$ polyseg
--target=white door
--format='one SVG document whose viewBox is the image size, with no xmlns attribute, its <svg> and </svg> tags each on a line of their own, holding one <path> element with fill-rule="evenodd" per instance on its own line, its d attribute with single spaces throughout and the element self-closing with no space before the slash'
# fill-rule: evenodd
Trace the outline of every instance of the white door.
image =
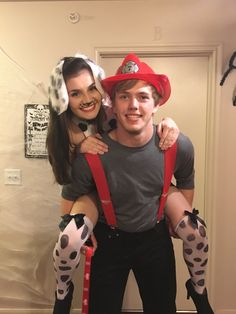
<svg viewBox="0 0 236 314">
<path fill-rule="evenodd" d="M 209 57 L 205 55 L 179 54 L 161 55 L 157 53 L 136 53 L 158 73 L 166 74 L 170 79 L 172 91 L 171 97 L 167 103 L 159 109 L 155 117 L 155 122 L 160 121 L 162 117 L 172 117 L 176 122 L 182 132 L 189 136 L 193 143 L 195 148 L 196 162 L 196 188 L 195 192 L 194 205 L 200 212 L 203 217 L 205 212 L 204 206 L 205 200 L 205 179 L 206 173 L 205 166 L 207 129 L 207 119 L 208 85 Z M 174 244 L 176 256 L 177 284 L 177 306 L 178 310 L 193 310 L 195 309 L 191 301 L 186 300 L 185 282 L 189 278 L 187 269 L 183 260 L 182 253 L 182 240 L 174 240 Z M 98 61 L 105 70 L 107 76 L 114 75 L 123 58 L 126 53 L 116 52 L 110 53 L 102 53 L 102 48 L 98 56 Z M 134 277 L 131 272 L 127 287 L 123 307 L 126 310 L 140 310 L 142 307 Z"/>
</svg>

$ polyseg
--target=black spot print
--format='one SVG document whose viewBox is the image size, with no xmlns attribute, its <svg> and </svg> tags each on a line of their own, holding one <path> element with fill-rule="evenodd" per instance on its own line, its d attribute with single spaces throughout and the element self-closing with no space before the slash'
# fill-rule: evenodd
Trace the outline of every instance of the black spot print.
<svg viewBox="0 0 236 314">
<path fill-rule="evenodd" d="M 181 224 L 180 222 L 179 227 L 183 229 L 184 227 L 185 229 L 186 225 L 185 221 L 181 221 Z"/>
<path fill-rule="evenodd" d="M 205 271 L 203 270 L 198 270 L 200 271 L 196 271 L 195 274 L 197 275 L 201 275 L 205 273 Z"/>
<path fill-rule="evenodd" d="M 59 270 L 64 271 L 71 270 L 71 267 L 67 266 L 59 266 Z"/>
<path fill-rule="evenodd" d="M 77 269 L 80 263 L 80 261 L 76 266 L 75 268 Z"/>
<path fill-rule="evenodd" d="M 194 264 L 190 262 L 185 259 L 185 261 L 187 265 L 187 266 L 192 267 L 194 266 Z"/>
<path fill-rule="evenodd" d="M 207 253 L 209 249 L 209 246 L 207 244 L 203 251 Z"/>
<path fill-rule="evenodd" d="M 77 257 L 77 253 L 78 252 L 74 251 L 70 254 L 69 258 L 72 260 L 73 260 Z"/>
<path fill-rule="evenodd" d="M 69 239 L 68 235 L 63 235 L 60 240 L 60 244 L 62 249 L 64 249 L 68 246 L 69 240 Z"/>
<path fill-rule="evenodd" d="M 59 75 L 62 73 L 60 68 L 58 66 L 55 70 L 55 73 Z"/>
<path fill-rule="evenodd" d="M 208 259 L 207 259 L 199 266 L 203 266 L 202 267 L 206 265 L 208 261 Z"/>
<path fill-rule="evenodd" d="M 55 255 L 59 257 L 59 251 L 57 249 L 55 253 L 57 254 Z"/>
<path fill-rule="evenodd" d="M 183 251 L 188 255 L 191 255 L 193 251 L 191 250 L 193 249 L 188 248 Z"/>
<path fill-rule="evenodd" d="M 196 250 L 200 250 L 204 247 L 204 243 L 202 242 L 201 242 L 199 243 L 198 243 L 196 247 L 198 249 Z"/>
<path fill-rule="evenodd" d="M 59 95 L 57 90 L 54 90 L 54 95 L 56 99 L 59 99 Z"/>
<path fill-rule="evenodd" d="M 65 260 L 61 260 L 61 264 L 67 264 L 67 261 Z"/>
<path fill-rule="evenodd" d="M 52 74 L 50 78 L 51 82 L 51 85 L 55 87 L 56 82 L 54 77 Z"/>
<path fill-rule="evenodd" d="M 201 225 L 199 228 L 199 232 L 202 237 L 206 237 L 206 231 L 204 227 L 204 226 Z"/>
<path fill-rule="evenodd" d="M 202 279 L 198 281 L 197 284 L 197 285 L 202 287 L 203 286 L 205 285 L 205 281 L 206 280 Z"/>
<path fill-rule="evenodd" d="M 84 225 L 84 227 L 81 235 L 81 239 L 84 240 L 88 234 L 89 230 L 87 225 Z"/>
<path fill-rule="evenodd" d="M 66 282 L 69 278 L 69 276 L 67 275 L 63 275 L 60 277 L 62 282 Z"/>
<path fill-rule="evenodd" d="M 62 80 L 60 77 L 57 81 L 57 89 L 60 89 L 62 85 Z"/>
<path fill-rule="evenodd" d="M 187 240 L 190 241 L 190 242 L 195 240 L 195 235 L 194 234 L 190 234 L 187 236 Z"/>
<path fill-rule="evenodd" d="M 203 260 L 201 258 L 197 257 L 193 259 L 195 260 L 193 261 L 197 262 L 201 262 Z"/>
<path fill-rule="evenodd" d="M 61 294 L 63 294 L 64 291 L 59 289 L 58 288 L 58 293 Z"/>
</svg>

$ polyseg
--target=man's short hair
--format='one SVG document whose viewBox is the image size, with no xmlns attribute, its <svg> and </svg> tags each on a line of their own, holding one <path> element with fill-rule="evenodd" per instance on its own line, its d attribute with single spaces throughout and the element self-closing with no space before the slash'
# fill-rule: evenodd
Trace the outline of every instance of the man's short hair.
<svg viewBox="0 0 236 314">
<path fill-rule="evenodd" d="M 111 99 L 113 103 L 114 99 L 115 101 L 115 96 L 117 92 L 119 92 L 123 90 L 127 90 L 130 89 L 137 84 L 140 80 L 132 79 L 128 80 L 124 80 L 117 83 L 114 87 L 112 91 Z M 152 91 L 152 95 L 155 103 L 155 105 L 159 105 L 158 104 L 161 98 L 161 96 L 157 91 L 155 87 L 147 82 L 147 85 L 151 87 Z"/>
</svg>

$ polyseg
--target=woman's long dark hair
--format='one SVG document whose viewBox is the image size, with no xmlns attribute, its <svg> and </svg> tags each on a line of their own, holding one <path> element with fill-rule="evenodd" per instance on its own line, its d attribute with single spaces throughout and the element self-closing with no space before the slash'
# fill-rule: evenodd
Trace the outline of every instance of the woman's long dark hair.
<svg viewBox="0 0 236 314">
<path fill-rule="evenodd" d="M 51 105 L 50 100 L 49 102 L 50 114 L 46 145 L 48 153 L 48 158 L 51 165 L 56 182 L 61 185 L 71 183 L 71 152 L 73 148 L 70 142 L 69 131 L 73 114 L 69 106 L 66 111 L 59 115 L 55 112 Z M 91 69 L 84 59 L 80 58 L 73 57 L 64 58 L 63 71 L 63 76 L 65 81 L 69 78 L 77 75 L 80 71 L 85 69 L 89 71 L 93 76 Z M 103 132 L 102 126 L 105 118 L 105 113 L 102 105 L 96 118 L 96 122 L 97 130 L 100 134 Z"/>
</svg>

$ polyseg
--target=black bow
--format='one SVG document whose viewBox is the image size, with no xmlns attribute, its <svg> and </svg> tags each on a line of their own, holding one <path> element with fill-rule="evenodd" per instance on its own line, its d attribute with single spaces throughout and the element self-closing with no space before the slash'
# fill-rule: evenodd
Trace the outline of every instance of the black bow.
<svg viewBox="0 0 236 314">
<path fill-rule="evenodd" d="M 198 218 L 199 211 L 196 209 L 194 207 L 192 212 L 190 212 L 186 210 L 185 209 L 184 214 L 188 216 L 189 218 L 189 222 L 194 229 L 198 229 L 198 226 L 197 221 L 198 221 L 203 225 L 206 227 L 206 225 L 204 221 L 199 217 Z"/>
<path fill-rule="evenodd" d="M 72 219 L 74 219 L 78 230 L 84 223 L 83 218 L 86 215 L 82 214 L 70 215 L 71 214 L 66 214 L 62 216 L 61 215 L 62 220 L 59 225 L 59 228 L 62 232 L 68 224 L 69 224 Z"/>
</svg>

